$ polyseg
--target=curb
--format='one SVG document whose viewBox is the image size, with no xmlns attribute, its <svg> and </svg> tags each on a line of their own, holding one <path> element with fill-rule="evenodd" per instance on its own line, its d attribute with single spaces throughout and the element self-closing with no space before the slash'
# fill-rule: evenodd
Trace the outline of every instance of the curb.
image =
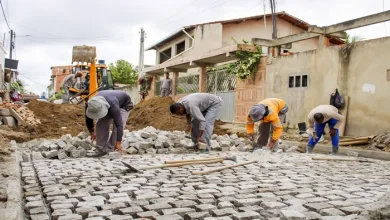
<svg viewBox="0 0 390 220">
<path fill-rule="evenodd" d="M 390 161 L 390 153 L 388 152 L 379 151 L 367 150 L 353 148 L 347 147 L 339 147 L 338 155 L 347 155 L 348 152 L 354 152 L 358 153 L 358 156 L 361 157 L 375 159 Z M 321 144 L 317 144 L 313 151 L 316 153 L 323 153 L 327 154 L 331 152 L 332 150 L 330 145 Z M 289 141 L 288 141 L 282 141 L 289 144 L 299 145 L 304 143 L 301 142 Z"/>
<path fill-rule="evenodd" d="M 16 147 L 14 152 L 12 154 L 9 169 L 10 176 L 8 181 L 7 182 L 7 198 L 6 211 L 5 216 L 7 220 L 20 220 L 25 219 L 24 217 L 24 213 L 22 208 L 23 202 L 22 198 L 21 181 L 21 171 L 19 163 L 18 152 Z"/>
</svg>

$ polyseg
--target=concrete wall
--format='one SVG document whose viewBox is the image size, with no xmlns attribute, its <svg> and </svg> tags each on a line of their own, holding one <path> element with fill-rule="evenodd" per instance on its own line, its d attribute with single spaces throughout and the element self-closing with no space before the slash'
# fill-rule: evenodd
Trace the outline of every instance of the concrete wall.
<svg viewBox="0 0 390 220">
<path fill-rule="evenodd" d="M 310 51 L 288 56 L 279 57 L 272 60 L 272 64 L 267 66 L 267 97 L 277 97 L 285 99 L 290 108 L 287 116 L 288 122 L 293 126 L 300 122 L 307 121 L 307 115 L 315 106 L 323 104 L 329 104 L 330 94 L 338 87 L 343 96 L 349 96 L 349 105 L 345 135 L 371 135 L 389 129 L 390 113 L 390 106 L 387 102 L 390 98 L 389 92 L 390 84 L 386 77 L 387 71 L 390 67 L 388 60 L 390 53 L 388 49 L 390 45 L 390 38 L 383 38 L 374 40 L 359 42 L 355 44 L 346 56 L 344 56 L 345 47 L 335 46 L 315 51 Z M 288 81 L 289 76 L 308 74 L 308 87 L 304 88 L 289 88 Z"/>
<path fill-rule="evenodd" d="M 266 28 L 264 25 L 264 20 L 250 20 L 239 23 L 232 23 L 223 25 L 222 46 L 234 45 L 233 37 L 238 43 L 242 43 L 242 39 L 251 42 L 251 38 L 257 38 L 272 39 L 272 22 L 271 18 L 266 18 Z M 282 37 L 306 31 L 284 20 L 279 18 L 277 21 L 277 33 L 278 37 Z M 318 44 L 318 39 L 316 38 L 311 39 L 299 42 L 293 43 L 292 48 L 288 51 L 293 52 L 299 52 L 316 49 Z"/>
<path fill-rule="evenodd" d="M 129 95 L 131 99 L 133 104 L 135 105 L 139 103 L 141 97 L 140 97 L 138 85 L 120 85 L 114 89 L 119 90 L 126 92 Z"/>
</svg>

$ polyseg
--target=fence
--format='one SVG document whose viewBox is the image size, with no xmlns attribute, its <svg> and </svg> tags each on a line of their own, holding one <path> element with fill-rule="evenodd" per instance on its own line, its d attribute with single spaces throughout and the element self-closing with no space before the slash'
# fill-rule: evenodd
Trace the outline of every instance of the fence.
<svg viewBox="0 0 390 220">
<path fill-rule="evenodd" d="M 180 77 L 177 79 L 176 88 L 176 94 L 186 94 L 195 93 L 199 92 L 199 75 L 191 75 L 193 76 Z"/>
<path fill-rule="evenodd" d="M 235 75 L 224 70 L 213 71 L 207 72 L 206 84 L 207 92 L 212 93 L 223 98 L 223 104 L 220 112 L 217 119 L 228 122 L 233 122 L 235 117 L 235 100 L 236 94 L 235 90 L 236 86 L 236 80 L 237 80 Z"/>
</svg>

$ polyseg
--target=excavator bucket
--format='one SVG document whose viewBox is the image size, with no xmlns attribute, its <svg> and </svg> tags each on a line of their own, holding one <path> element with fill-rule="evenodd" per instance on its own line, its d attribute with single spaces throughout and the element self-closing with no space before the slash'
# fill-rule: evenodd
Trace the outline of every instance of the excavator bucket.
<svg viewBox="0 0 390 220">
<path fill-rule="evenodd" d="M 96 54 L 96 47 L 92 46 L 87 46 L 83 45 L 85 46 L 73 46 L 72 61 L 72 63 L 76 62 L 80 62 L 82 63 L 86 62 L 87 63 L 93 63 L 95 62 Z"/>
</svg>

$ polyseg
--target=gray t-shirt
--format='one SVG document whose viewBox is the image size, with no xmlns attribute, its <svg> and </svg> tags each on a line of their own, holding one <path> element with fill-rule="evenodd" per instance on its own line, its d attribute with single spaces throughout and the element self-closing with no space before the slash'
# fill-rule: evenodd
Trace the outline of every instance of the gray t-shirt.
<svg viewBox="0 0 390 220">
<path fill-rule="evenodd" d="M 204 131 L 206 123 L 206 122 L 202 112 L 206 111 L 209 107 L 219 103 L 221 102 L 218 96 L 206 93 L 194 93 L 189 95 L 188 95 L 179 100 L 178 103 L 181 103 L 184 107 L 186 109 L 186 113 L 191 115 L 193 120 L 194 119 L 199 120 L 200 124 L 199 129 Z"/>
<path fill-rule="evenodd" d="M 67 76 L 63 79 L 62 83 L 62 87 L 65 88 L 69 88 L 73 86 L 75 78 L 75 74 L 71 74 Z"/>
<path fill-rule="evenodd" d="M 161 88 L 164 89 L 171 89 L 172 79 L 168 79 L 170 78 L 166 79 L 166 78 L 162 80 L 161 83 Z"/>
</svg>

